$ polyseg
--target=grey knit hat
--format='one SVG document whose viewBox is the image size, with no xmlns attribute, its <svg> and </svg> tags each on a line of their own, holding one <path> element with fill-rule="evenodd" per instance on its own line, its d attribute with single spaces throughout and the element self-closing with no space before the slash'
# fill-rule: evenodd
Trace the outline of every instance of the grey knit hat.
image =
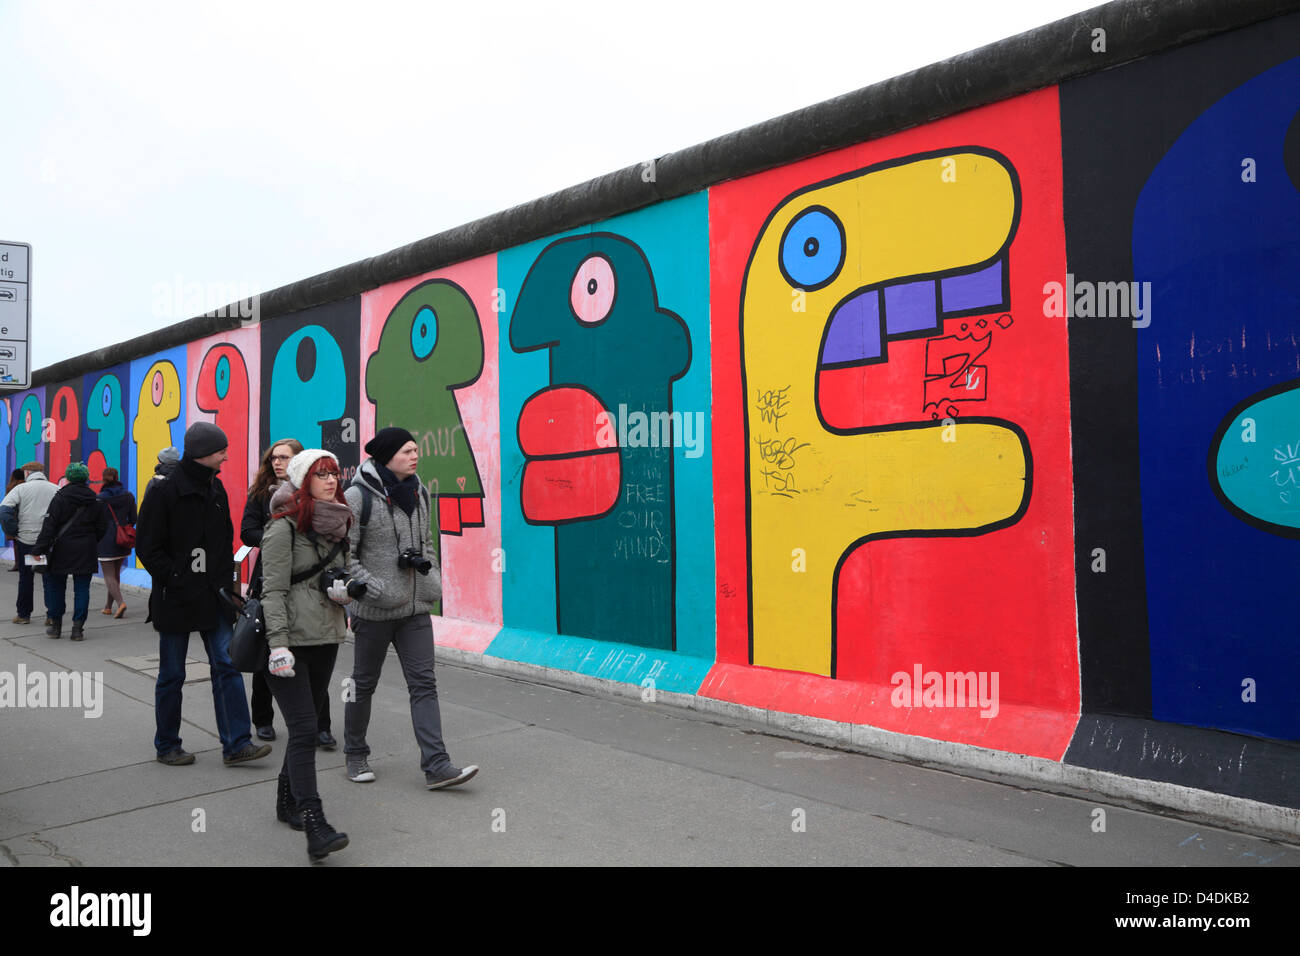
<svg viewBox="0 0 1300 956">
<path fill-rule="evenodd" d="M 228 439 L 224 432 L 214 424 L 199 421 L 187 428 L 184 439 L 184 457 L 190 460 L 201 459 L 228 447 Z"/>
</svg>

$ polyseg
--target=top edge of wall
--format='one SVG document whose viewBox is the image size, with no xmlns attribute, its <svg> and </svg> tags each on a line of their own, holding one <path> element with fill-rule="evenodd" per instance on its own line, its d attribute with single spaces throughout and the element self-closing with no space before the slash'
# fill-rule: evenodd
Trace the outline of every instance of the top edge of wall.
<svg viewBox="0 0 1300 956">
<path fill-rule="evenodd" d="M 59 381 L 242 326 L 240 316 L 258 315 L 261 321 L 356 295 L 386 284 L 605 219 L 827 151 L 864 142 L 961 112 L 1110 68 L 1300 9 L 1297 0 L 1117 0 L 1035 29 L 667 155 L 654 158 L 654 177 L 643 176 L 651 159 L 391 250 L 263 293 L 254 310 L 249 300 L 39 369 L 32 375 L 32 388 Z M 1105 29 L 1106 53 L 1093 53 L 1093 29 Z"/>
</svg>

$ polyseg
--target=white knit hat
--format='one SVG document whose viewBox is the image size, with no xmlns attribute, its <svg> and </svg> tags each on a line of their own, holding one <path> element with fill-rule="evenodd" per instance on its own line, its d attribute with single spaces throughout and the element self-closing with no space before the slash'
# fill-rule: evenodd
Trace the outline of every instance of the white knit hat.
<svg viewBox="0 0 1300 956">
<path fill-rule="evenodd" d="M 286 475 L 290 483 L 295 489 L 302 488 L 306 477 L 307 469 L 320 458 L 327 457 L 332 460 L 338 469 L 339 464 L 336 456 L 330 452 L 322 449 L 306 449 L 294 455 L 287 466 Z"/>
</svg>

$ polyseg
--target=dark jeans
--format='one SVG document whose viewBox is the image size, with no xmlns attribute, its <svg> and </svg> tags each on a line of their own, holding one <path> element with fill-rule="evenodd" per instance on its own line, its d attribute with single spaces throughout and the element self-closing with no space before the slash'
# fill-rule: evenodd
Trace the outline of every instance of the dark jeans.
<svg viewBox="0 0 1300 956">
<path fill-rule="evenodd" d="M 262 727 L 272 725 L 274 717 L 272 702 L 273 698 L 270 682 L 272 678 L 266 672 L 258 671 L 252 675 L 251 709 L 253 726 Z M 317 717 L 318 731 L 331 731 L 331 723 L 328 690 L 320 694 L 320 701 Z"/>
<path fill-rule="evenodd" d="M 223 620 L 216 628 L 200 632 L 208 656 L 216 719 L 224 756 L 232 756 L 250 744 L 250 721 L 242 674 L 234 668 L 229 655 L 231 625 Z M 154 740 L 157 754 L 163 755 L 181 747 L 180 728 L 183 684 L 185 680 L 185 665 L 190 633 L 159 632 L 160 664 L 155 693 L 157 734 Z"/>
<path fill-rule="evenodd" d="M 390 643 L 395 647 L 408 689 L 413 728 L 421 753 L 420 767 L 425 773 L 436 772 L 451 764 L 443 742 L 435 675 L 435 657 L 431 618 L 427 615 L 417 615 L 406 619 L 391 621 L 368 621 L 353 617 L 352 627 L 355 638 L 354 669 L 353 675 L 355 700 L 345 703 L 345 755 L 369 756 L 370 752 L 366 739 L 371 709 L 371 701 Z"/>
<path fill-rule="evenodd" d="M 321 804 L 316 784 L 316 740 L 318 732 L 317 715 L 320 696 L 328 696 L 330 680 L 338 652 L 338 644 L 289 647 L 295 658 L 294 677 L 279 677 L 267 674 L 267 681 L 288 727 L 289 738 L 281 771 L 281 776 L 288 776 L 293 797 L 300 808 L 320 808 Z"/>
<path fill-rule="evenodd" d="M 15 559 L 19 569 L 19 582 L 16 609 L 17 616 L 30 618 L 34 604 L 34 581 L 35 573 L 32 567 L 26 564 L 25 556 L 31 553 L 31 546 L 23 544 L 19 539 L 13 540 Z"/>
<path fill-rule="evenodd" d="M 44 575 L 44 596 L 48 616 L 57 622 L 61 620 L 66 610 L 66 596 L 67 574 L 58 574 L 47 571 Z M 90 574 L 73 574 L 73 610 L 72 621 L 85 623 L 88 616 L 89 606 Z"/>
</svg>

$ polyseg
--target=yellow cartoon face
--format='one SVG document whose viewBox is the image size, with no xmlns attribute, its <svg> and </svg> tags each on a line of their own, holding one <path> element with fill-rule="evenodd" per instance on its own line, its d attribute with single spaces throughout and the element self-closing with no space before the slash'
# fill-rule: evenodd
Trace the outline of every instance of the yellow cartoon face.
<svg viewBox="0 0 1300 956">
<path fill-rule="evenodd" d="M 1029 443 L 1015 424 L 987 419 L 881 422 L 860 390 L 845 396 L 843 370 L 887 363 L 890 340 L 941 335 L 943 318 L 1000 308 L 1007 300 L 1007 254 L 1019 217 L 1018 182 L 1009 162 L 990 151 L 969 148 L 888 162 L 804 189 L 778 204 L 758 237 L 746 271 L 741 310 L 750 538 L 752 659 L 755 664 L 833 675 L 835 579 L 845 555 L 871 538 L 903 535 L 978 534 L 1017 520 L 1028 500 Z"/>
<path fill-rule="evenodd" d="M 158 452 L 172 444 L 170 423 L 179 417 L 181 410 L 181 389 L 179 376 L 173 362 L 161 360 L 152 364 L 141 382 L 136 416 L 132 428 L 132 436 L 137 448 L 136 483 L 137 502 L 153 474 L 153 468 Z"/>
</svg>

